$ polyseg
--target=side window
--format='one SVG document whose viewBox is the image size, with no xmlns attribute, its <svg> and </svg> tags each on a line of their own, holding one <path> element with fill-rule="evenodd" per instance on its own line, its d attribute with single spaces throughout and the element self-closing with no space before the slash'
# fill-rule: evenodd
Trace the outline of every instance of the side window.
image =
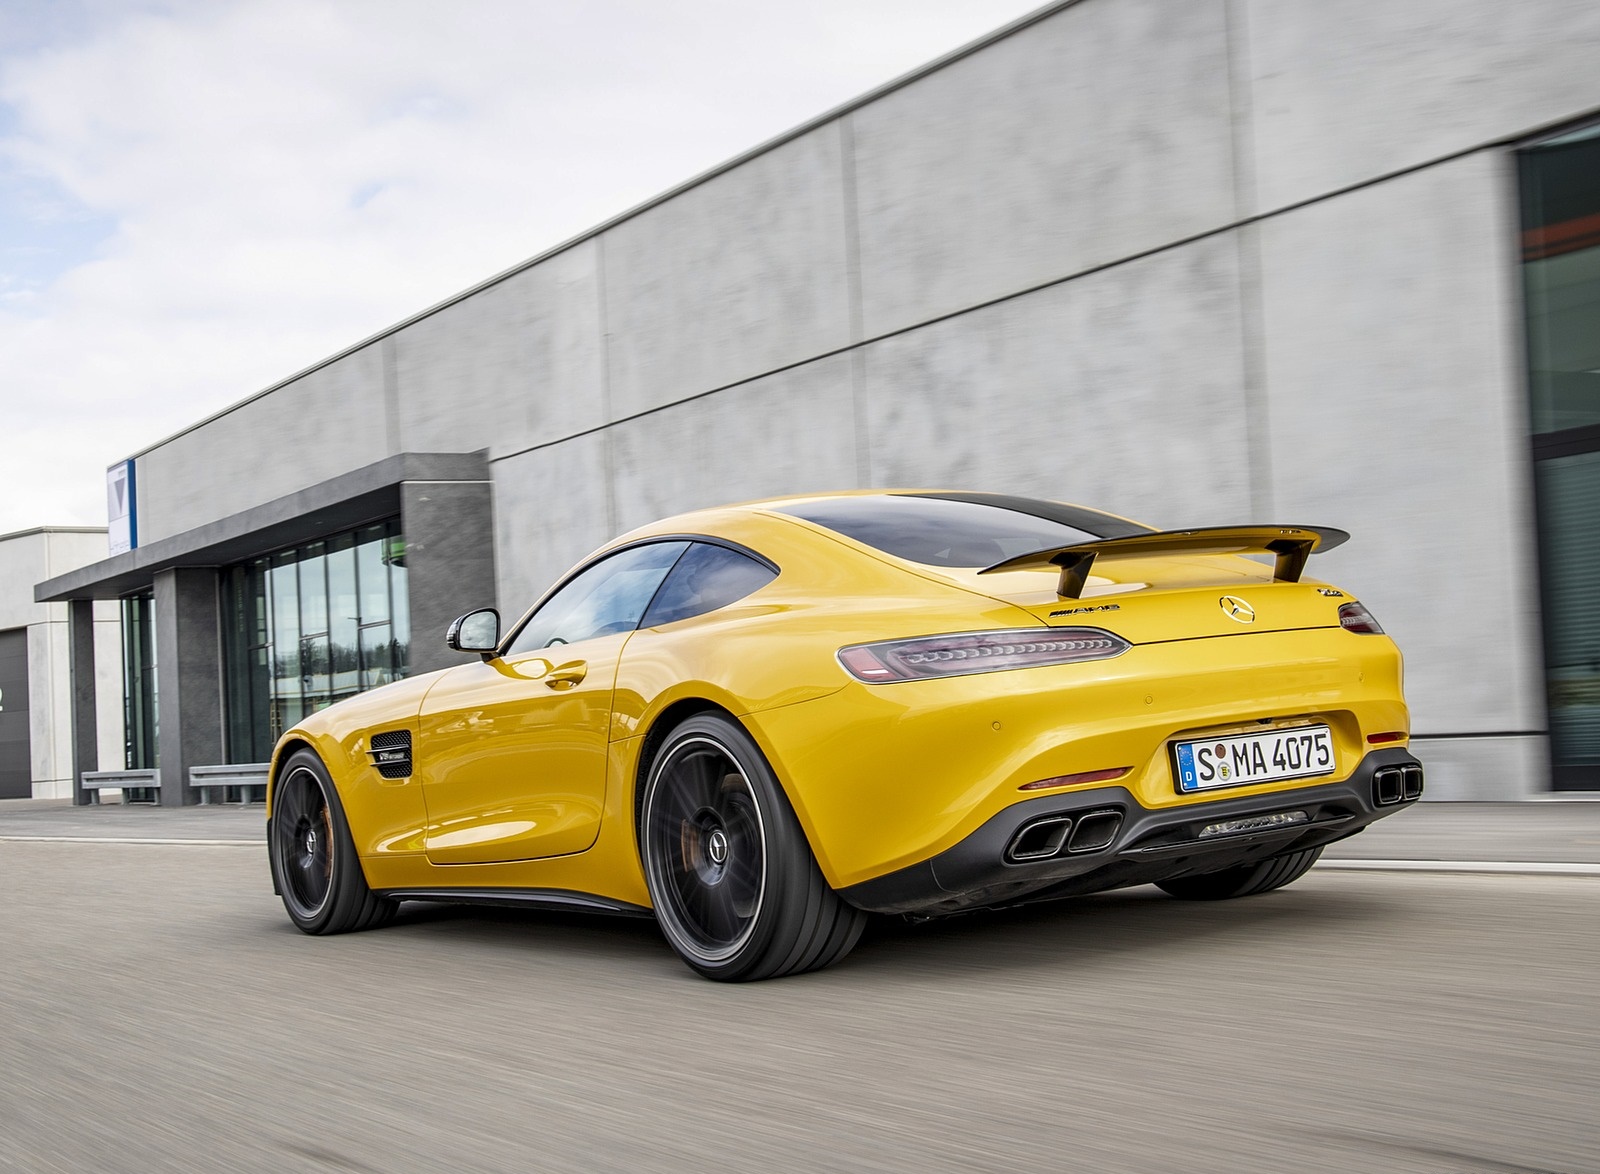
<svg viewBox="0 0 1600 1174">
<path fill-rule="evenodd" d="M 695 542 L 671 570 L 639 626 L 652 627 L 703 614 L 735 602 L 769 583 L 777 574 L 770 567 L 746 555 L 725 547 Z"/>
<path fill-rule="evenodd" d="M 589 566 L 564 585 L 539 608 L 513 640 L 508 656 L 635 629 L 663 580 L 690 544 L 682 541 L 653 543 L 624 550 Z"/>
</svg>

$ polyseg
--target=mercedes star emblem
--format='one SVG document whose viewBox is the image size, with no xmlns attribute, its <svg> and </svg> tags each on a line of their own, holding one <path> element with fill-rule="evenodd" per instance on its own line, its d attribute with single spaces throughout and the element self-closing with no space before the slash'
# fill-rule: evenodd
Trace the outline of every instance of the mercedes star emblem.
<svg viewBox="0 0 1600 1174">
<path fill-rule="evenodd" d="M 1247 602 L 1240 598 L 1226 594 L 1220 598 L 1219 602 L 1222 609 L 1228 617 L 1242 624 L 1249 624 L 1255 621 L 1255 611 Z"/>
</svg>

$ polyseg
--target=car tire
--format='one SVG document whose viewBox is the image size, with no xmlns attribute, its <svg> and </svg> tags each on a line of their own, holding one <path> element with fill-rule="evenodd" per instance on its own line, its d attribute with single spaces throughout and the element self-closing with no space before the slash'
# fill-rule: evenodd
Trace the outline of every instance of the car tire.
<svg viewBox="0 0 1600 1174">
<path fill-rule="evenodd" d="M 1322 852 L 1322 847 L 1318 846 L 1260 862 L 1212 873 L 1187 876 L 1156 882 L 1158 887 L 1172 896 L 1187 900 L 1223 900 L 1263 893 L 1288 885 L 1305 874 L 1316 863 Z"/>
<path fill-rule="evenodd" d="M 287 759 L 273 788 L 272 814 L 268 824 L 269 859 L 276 887 L 292 922 L 302 931 L 316 936 L 376 928 L 391 920 L 399 903 L 373 894 L 367 884 L 337 792 L 321 759 L 311 750 L 300 750 Z"/>
<path fill-rule="evenodd" d="M 824 879 L 793 809 L 760 749 L 737 722 L 717 713 L 701 713 L 679 724 L 662 740 L 652 756 L 640 806 L 640 850 L 650 894 L 663 935 L 683 961 L 700 975 L 716 981 L 754 981 L 821 969 L 842 960 L 858 940 L 869 916 L 843 901 Z"/>
</svg>

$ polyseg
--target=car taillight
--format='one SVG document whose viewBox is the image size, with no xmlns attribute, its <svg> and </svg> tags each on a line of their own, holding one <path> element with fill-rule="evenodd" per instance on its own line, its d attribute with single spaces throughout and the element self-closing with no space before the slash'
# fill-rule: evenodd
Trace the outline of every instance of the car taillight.
<svg viewBox="0 0 1600 1174">
<path fill-rule="evenodd" d="M 1383 634 L 1383 630 L 1371 613 L 1360 602 L 1350 602 L 1339 607 L 1339 617 L 1341 626 L 1347 630 L 1363 634 Z"/>
<path fill-rule="evenodd" d="M 1132 645 L 1111 633 L 1094 628 L 1052 629 L 1039 628 L 959 633 L 851 646 L 838 650 L 838 660 L 857 680 L 874 683 L 971 674 L 1102 659 L 1119 655 Z"/>
<path fill-rule="evenodd" d="M 1117 767 L 1048 778 L 1023 784 L 1018 789 L 1024 791 L 1047 789 L 1118 779 L 1129 773 L 1132 767 Z"/>
</svg>

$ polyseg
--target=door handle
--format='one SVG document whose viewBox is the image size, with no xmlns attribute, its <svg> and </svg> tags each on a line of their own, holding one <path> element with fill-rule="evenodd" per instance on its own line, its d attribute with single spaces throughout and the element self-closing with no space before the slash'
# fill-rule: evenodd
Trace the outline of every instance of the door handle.
<svg viewBox="0 0 1600 1174">
<path fill-rule="evenodd" d="M 567 663 L 551 669 L 545 678 L 546 685 L 553 689 L 569 689 L 582 682 L 588 672 L 586 662 L 580 660 Z"/>
</svg>

